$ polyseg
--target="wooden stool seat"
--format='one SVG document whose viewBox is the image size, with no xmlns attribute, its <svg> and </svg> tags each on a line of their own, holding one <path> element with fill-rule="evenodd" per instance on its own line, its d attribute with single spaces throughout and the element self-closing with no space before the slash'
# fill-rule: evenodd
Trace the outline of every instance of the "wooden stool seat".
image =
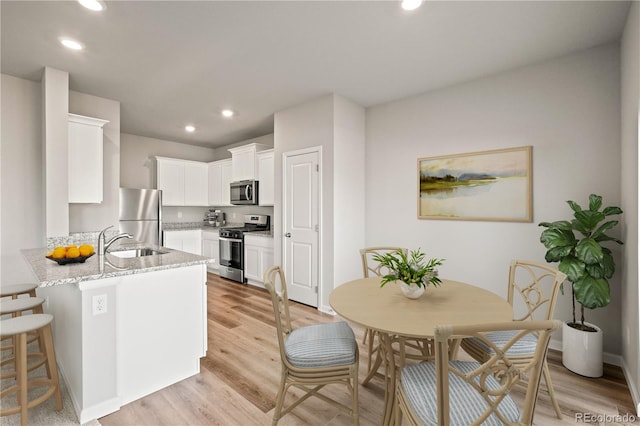
<svg viewBox="0 0 640 426">
<path fill-rule="evenodd" d="M 42 313 L 42 306 L 44 302 L 44 298 L 38 297 L 25 297 L 21 298 L 6 300 L 0 300 L 0 315 L 9 314 L 13 314 L 31 310 L 35 313 Z M 39 308 L 39 312 L 34 312 Z"/>
<path fill-rule="evenodd" d="M 20 284 L 8 285 L 0 287 L 0 297 L 6 297 L 10 296 L 13 298 L 17 298 L 18 295 L 25 294 L 30 294 L 31 296 L 35 296 L 35 289 L 39 286 L 34 283 L 22 283 Z"/>
<path fill-rule="evenodd" d="M 53 316 L 48 314 L 31 314 L 33 315 L 18 316 L 0 321 L 0 338 L 12 337 L 14 340 L 16 372 L 16 384 L 0 392 L 0 398 L 4 398 L 8 395 L 16 393 L 17 406 L 7 408 L 5 402 L 0 409 L 0 416 L 20 413 L 22 426 L 27 426 L 28 414 L 27 410 L 42 403 L 54 394 L 57 410 L 62 410 L 62 401 L 51 328 Z M 42 345 L 41 349 L 46 357 L 47 377 L 40 377 L 29 380 L 27 378 L 27 333 L 37 330 L 40 334 Z M 29 401 L 27 392 L 31 388 L 39 388 L 44 386 L 47 390 L 41 395 Z"/>
</svg>

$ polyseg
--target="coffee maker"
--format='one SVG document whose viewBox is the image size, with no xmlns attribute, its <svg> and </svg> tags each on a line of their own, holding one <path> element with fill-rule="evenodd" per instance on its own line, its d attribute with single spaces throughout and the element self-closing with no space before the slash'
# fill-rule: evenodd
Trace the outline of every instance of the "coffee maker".
<svg viewBox="0 0 640 426">
<path fill-rule="evenodd" d="M 225 218 L 225 213 L 220 210 L 216 209 L 210 209 L 205 215 L 204 221 L 206 226 L 216 227 L 220 227 L 226 223 Z"/>
</svg>

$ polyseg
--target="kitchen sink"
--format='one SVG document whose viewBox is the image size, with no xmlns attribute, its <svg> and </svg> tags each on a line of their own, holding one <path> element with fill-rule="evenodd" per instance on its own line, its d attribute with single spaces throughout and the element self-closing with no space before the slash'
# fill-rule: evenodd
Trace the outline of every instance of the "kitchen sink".
<svg viewBox="0 0 640 426">
<path fill-rule="evenodd" d="M 124 250 L 109 252 L 111 255 L 122 258 L 130 258 L 147 256 L 156 255 L 166 254 L 168 252 L 156 250 L 148 248 L 140 248 L 138 249 L 134 249 Z"/>
</svg>

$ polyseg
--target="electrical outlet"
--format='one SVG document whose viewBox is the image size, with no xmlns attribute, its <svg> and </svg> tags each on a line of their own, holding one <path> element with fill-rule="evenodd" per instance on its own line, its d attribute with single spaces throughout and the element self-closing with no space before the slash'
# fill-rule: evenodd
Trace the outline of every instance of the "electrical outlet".
<svg viewBox="0 0 640 426">
<path fill-rule="evenodd" d="M 179 211 L 177 212 L 177 216 L 179 219 L 182 218 L 182 213 L 183 212 Z"/>
<path fill-rule="evenodd" d="M 92 299 L 93 311 L 93 315 L 95 316 L 96 315 L 103 314 L 107 313 L 107 296 L 106 294 L 102 294 L 100 295 L 94 295 Z"/>
</svg>

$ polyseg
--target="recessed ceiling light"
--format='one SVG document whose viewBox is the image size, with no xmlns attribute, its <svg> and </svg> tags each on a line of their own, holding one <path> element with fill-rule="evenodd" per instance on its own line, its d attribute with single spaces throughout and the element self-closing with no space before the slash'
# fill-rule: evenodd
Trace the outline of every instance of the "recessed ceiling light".
<svg viewBox="0 0 640 426">
<path fill-rule="evenodd" d="M 70 49 L 75 50 L 80 50 L 84 49 L 84 45 L 81 43 L 72 39 L 66 38 L 60 38 L 60 40 L 61 44 Z"/>
<path fill-rule="evenodd" d="M 234 111 L 229 109 L 224 109 L 226 110 L 222 110 L 221 113 L 225 118 L 229 118 L 233 116 L 235 113 Z"/>
<path fill-rule="evenodd" d="M 414 10 L 421 6 L 422 2 L 422 0 L 402 0 L 401 5 L 401 7 L 405 10 L 409 11 Z"/>
<path fill-rule="evenodd" d="M 91 10 L 94 11 L 101 11 L 105 9 L 106 8 L 105 4 L 101 1 L 97 0 L 78 0 L 79 3 L 86 8 Z"/>
<path fill-rule="evenodd" d="M 195 127 L 192 125 L 186 125 L 185 128 L 186 131 L 191 133 L 195 131 Z"/>
</svg>

